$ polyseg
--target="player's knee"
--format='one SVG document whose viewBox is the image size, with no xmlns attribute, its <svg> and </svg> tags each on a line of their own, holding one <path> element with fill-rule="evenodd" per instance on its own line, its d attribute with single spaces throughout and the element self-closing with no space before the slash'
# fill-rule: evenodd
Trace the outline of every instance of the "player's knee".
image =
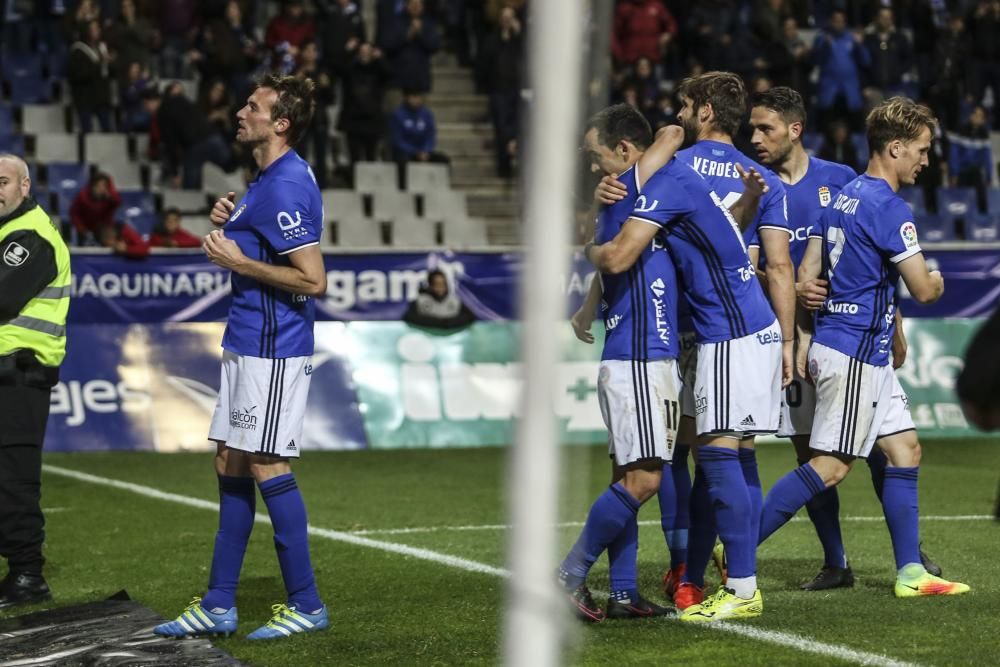
<svg viewBox="0 0 1000 667">
<path fill-rule="evenodd" d="M 850 470 L 850 465 L 843 461 L 831 456 L 823 456 L 814 458 L 810 462 L 811 466 L 822 480 L 827 488 L 835 486 L 841 482 L 846 477 Z"/>
<path fill-rule="evenodd" d="M 649 470 L 634 470 L 626 473 L 623 481 L 623 485 L 630 494 L 641 503 L 645 502 L 659 491 L 662 472 Z"/>
</svg>

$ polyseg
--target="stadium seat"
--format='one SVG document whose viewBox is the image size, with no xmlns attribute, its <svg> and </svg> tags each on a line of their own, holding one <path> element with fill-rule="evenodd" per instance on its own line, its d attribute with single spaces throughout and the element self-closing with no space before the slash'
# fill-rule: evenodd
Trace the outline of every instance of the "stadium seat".
<svg viewBox="0 0 1000 667">
<path fill-rule="evenodd" d="M 162 192 L 163 199 L 162 204 L 164 210 L 171 208 L 177 208 L 183 213 L 206 213 L 209 209 L 208 199 L 204 193 L 198 191 L 164 188 Z"/>
<path fill-rule="evenodd" d="M 23 135 L 17 134 L 5 134 L 0 131 L 0 151 L 20 155 L 25 155 L 25 144 Z"/>
<path fill-rule="evenodd" d="M 0 136 L 8 136 L 16 133 L 16 126 L 14 120 L 12 108 L 8 105 L 4 104 L 0 104 Z"/>
<path fill-rule="evenodd" d="M 357 162 L 354 168 L 355 190 L 364 193 L 369 193 L 377 191 L 394 190 L 398 189 L 397 178 L 397 166 L 393 163 L 367 162 Z"/>
<path fill-rule="evenodd" d="M 953 218 L 959 218 L 977 212 L 976 196 L 975 189 L 968 187 L 940 187 L 937 192 L 938 214 Z"/>
<path fill-rule="evenodd" d="M 447 218 L 467 218 L 467 201 L 465 192 L 449 190 L 429 192 L 424 195 L 423 217 L 432 220 L 443 220 Z"/>
<path fill-rule="evenodd" d="M 124 222 L 131 226 L 147 240 L 159 222 L 159 217 L 154 213 L 141 212 L 135 215 L 127 216 L 120 219 Z"/>
<path fill-rule="evenodd" d="M 45 63 L 48 75 L 52 79 L 65 79 L 67 54 L 61 50 L 49 53 Z"/>
<path fill-rule="evenodd" d="M 987 191 L 987 212 L 991 213 L 1000 214 L 1000 188 L 989 188 Z"/>
<path fill-rule="evenodd" d="M 26 53 L 22 54 L 6 53 L 0 56 L 0 70 L 4 81 L 11 83 L 19 79 L 33 79 L 38 80 L 42 79 L 42 59 L 37 53 Z"/>
<path fill-rule="evenodd" d="M 322 191 L 322 197 L 325 221 L 341 221 L 351 218 L 361 218 L 364 214 L 364 208 L 361 194 L 352 190 L 342 189 L 327 189 Z"/>
<path fill-rule="evenodd" d="M 46 103 L 52 99 L 52 86 L 47 80 L 28 77 L 28 78 L 17 77 L 10 80 L 8 84 L 10 88 L 10 94 L 7 101 L 15 105 L 36 104 Z"/>
<path fill-rule="evenodd" d="M 372 193 L 373 209 L 372 217 L 378 221 L 390 221 L 400 217 L 414 215 L 414 197 L 410 193 L 394 190 L 380 190 Z"/>
<path fill-rule="evenodd" d="M 381 226 L 378 222 L 362 217 L 344 219 L 335 223 L 336 239 L 336 245 L 340 247 L 379 247 L 383 245 Z"/>
<path fill-rule="evenodd" d="M 396 218 L 392 221 L 392 246 L 399 248 L 426 248 L 438 245 L 437 236 L 437 223 L 429 220 L 410 215 Z"/>
<path fill-rule="evenodd" d="M 122 204 L 119 210 L 120 214 L 127 218 L 135 217 L 144 214 L 151 214 L 155 213 L 155 201 L 152 193 L 142 190 L 125 190 L 119 189 L 119 194 L 122 199 Z"/>
<path fill-rule="evenodd" d="M 121 133 L 99 133 L 94 132 L 84 135 L 84 160 L 98 166 L 100 170 L 105 170 L 105 164 L 111 162 L 121 162 L 127 160 L 128 152 L 127 134 Z"/>
<path fill-rule="evenodd" d="M 42 163 L 57 162 L 80 162 L 79 144 L 77 135 L 68 133 L 48 133 L 35 136 L 35 157 L 37 161 Z"/>
<path fill-rule="evenodd" d="M 914 215 L 918 216 L 926 212 L 925 198 L 923 189 L 919 187 L 911 187 L 901 187 L 898 193 L 900 197 L 906 201 Z"/>
<path fill-rule="evenodd" d="M 207 214 L 199 215 L 181 215 L 181 224 L 182 228 L 194 235 L 201 237 L 205 236 L 215 228 L 209 219 Z"/>
<path fill-rule="evenodd" d="M 426 193 L 449 189 L 451 184 L 448 165 L 439 164 L 411 162 L 406 165 L 406 190 L 413 193 Z"/>
<path fill-rule="evenodd" d="M 246 189 L 246 184 L 243 179 L 242 171 L 238 170 L 228 173 L 218 166 L 207 161 L 203 166 L 202 175 L 202 190 L 212 196 L 213 199 L 223 196 L 230 191 L 237 194 L 236 201 L 239 201 L 240 196 Z"/>
<path fill-rule="evenodd" d="M 76 193 L 66 190 L 53 190 L 55 212 L 58 217 L 65 220 L 69 220 L 69 212 L 78 191 Z"/>
<path fill-rule="evenodd" d="M 69 204 L 76 195 L 87 183 L 89 179 L 89 166 L 83 163 L 69 162 L 51 162 L 46 165 L 46 181 L 48 190 L 58 197 L 65 199 L 65 210 L 68 210 Z"/>
<path fill-rule="evenodd" d="M 992 242 L 1000 240 L 1000 213 L 977 213 L 969 215 L 965 219 L 966 239 L 971 241 L 986 242 Z"/>
<path fill-rule="evenodd" d="M 918 219 L 917 223 L 918 231 L 918 237 L 921 241 L 932 242 L 930 243 L 938 242 L 951 241 L 955 239 L 955 232 L 954 219 L 950 217 L 926 213 Z"/>
<path fill-rule="evenodd" d="M 28 134 L 65 133 L 67 129 L 66 116 L 66 108 L 58 104 L 25 104 L 22 110 L 22 131 Z"/>
<path fill-rule="evenodd" d="M 461 249 L 488 245 L 487 231 L 485 221 L 480 218 L 473 218 L 462 216 L 450 216 L 443 219 L 442 230 L 443 244 L 452 249 Z"/>
<path fill-rule="evenodd" d="M 117 189 L 135 190 L 143 188 L 143 183 L 140 165 L 120 157 L 116 159 L 97 163 L 100 170 L 110 175 Z"/>
</svg>

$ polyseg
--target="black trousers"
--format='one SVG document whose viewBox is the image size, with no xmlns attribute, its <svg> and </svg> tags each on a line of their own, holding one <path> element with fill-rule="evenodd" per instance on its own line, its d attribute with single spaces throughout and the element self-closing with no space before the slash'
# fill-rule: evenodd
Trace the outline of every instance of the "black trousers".
<svg viewBox="0 0 1000 667">
<path fill-rule="evenodd" d="M 41 491 L 41 458 L 45 427 L 48 418 L 50 389 L 27 385 L 19 378 L 7 378 L 0 379 L 0 555 L 8 561 L 10 572 L 40 574 L 43 566 L 44 520 L 40 505 Z"/>
</svg>

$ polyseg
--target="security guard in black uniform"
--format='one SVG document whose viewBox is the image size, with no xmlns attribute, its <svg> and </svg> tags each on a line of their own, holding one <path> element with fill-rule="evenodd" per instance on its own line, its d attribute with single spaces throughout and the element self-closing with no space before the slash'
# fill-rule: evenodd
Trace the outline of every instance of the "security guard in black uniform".
<svg viewBox="0 0 1000 667">
<path fill-rule="evenodd" d="M 69 251 L 55 226 L 30 194 L 30 179 L 26 163 L 17 156 L 0 153 L 0 555 L 8 561 L 8 572 L 0 584 L 0 609 L 49 599 L 51 595 L 42 573 L 43 562 L 44 520 L 40 505 L 41 455 L 52 387 L 58 382 L 59 367 L 65 355 L 65 329 L 71 283 Z"/>
</svg>

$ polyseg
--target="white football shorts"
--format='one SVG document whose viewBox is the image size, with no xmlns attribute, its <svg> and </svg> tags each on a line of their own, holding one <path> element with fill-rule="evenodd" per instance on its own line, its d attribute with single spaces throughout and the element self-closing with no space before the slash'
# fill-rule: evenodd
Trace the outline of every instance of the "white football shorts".
<svg viewBox="0 0 1000 667">
<path fill-rule="evenodd" d="M 797 372 L 793 370 L 793 379 L 790 385 L 783 390 L 782 397 L 781 411 L 777 436 L 782 437 L 788 437 L 800 435 L 809 435 L 812 429 L 816 403 L 816 392 L 812 384 L 801 377 Z"/>
<path fill-rule="evenodd" d="M 221 381 L 218 399 L 209 432 L 209 439 L 224 443 L 227 447 L 265 456 L 295 458 L 299 456 L 302 444 L 302 429 L 312 369 L 310 356 L 273 359 L 243 356 L 224 350 L 221 371 Z"/>
<path fill-rule="evenodd" d="M 681 385 L 676 359 L 650 361 L 605 360 L 601 362 L 598 380 L 598 400 L 608 432 L 609 453 L 619 467 L 642 461 L 653 460 L 671 461 L 680 415 L 679 397 Z"/>
</svg>

